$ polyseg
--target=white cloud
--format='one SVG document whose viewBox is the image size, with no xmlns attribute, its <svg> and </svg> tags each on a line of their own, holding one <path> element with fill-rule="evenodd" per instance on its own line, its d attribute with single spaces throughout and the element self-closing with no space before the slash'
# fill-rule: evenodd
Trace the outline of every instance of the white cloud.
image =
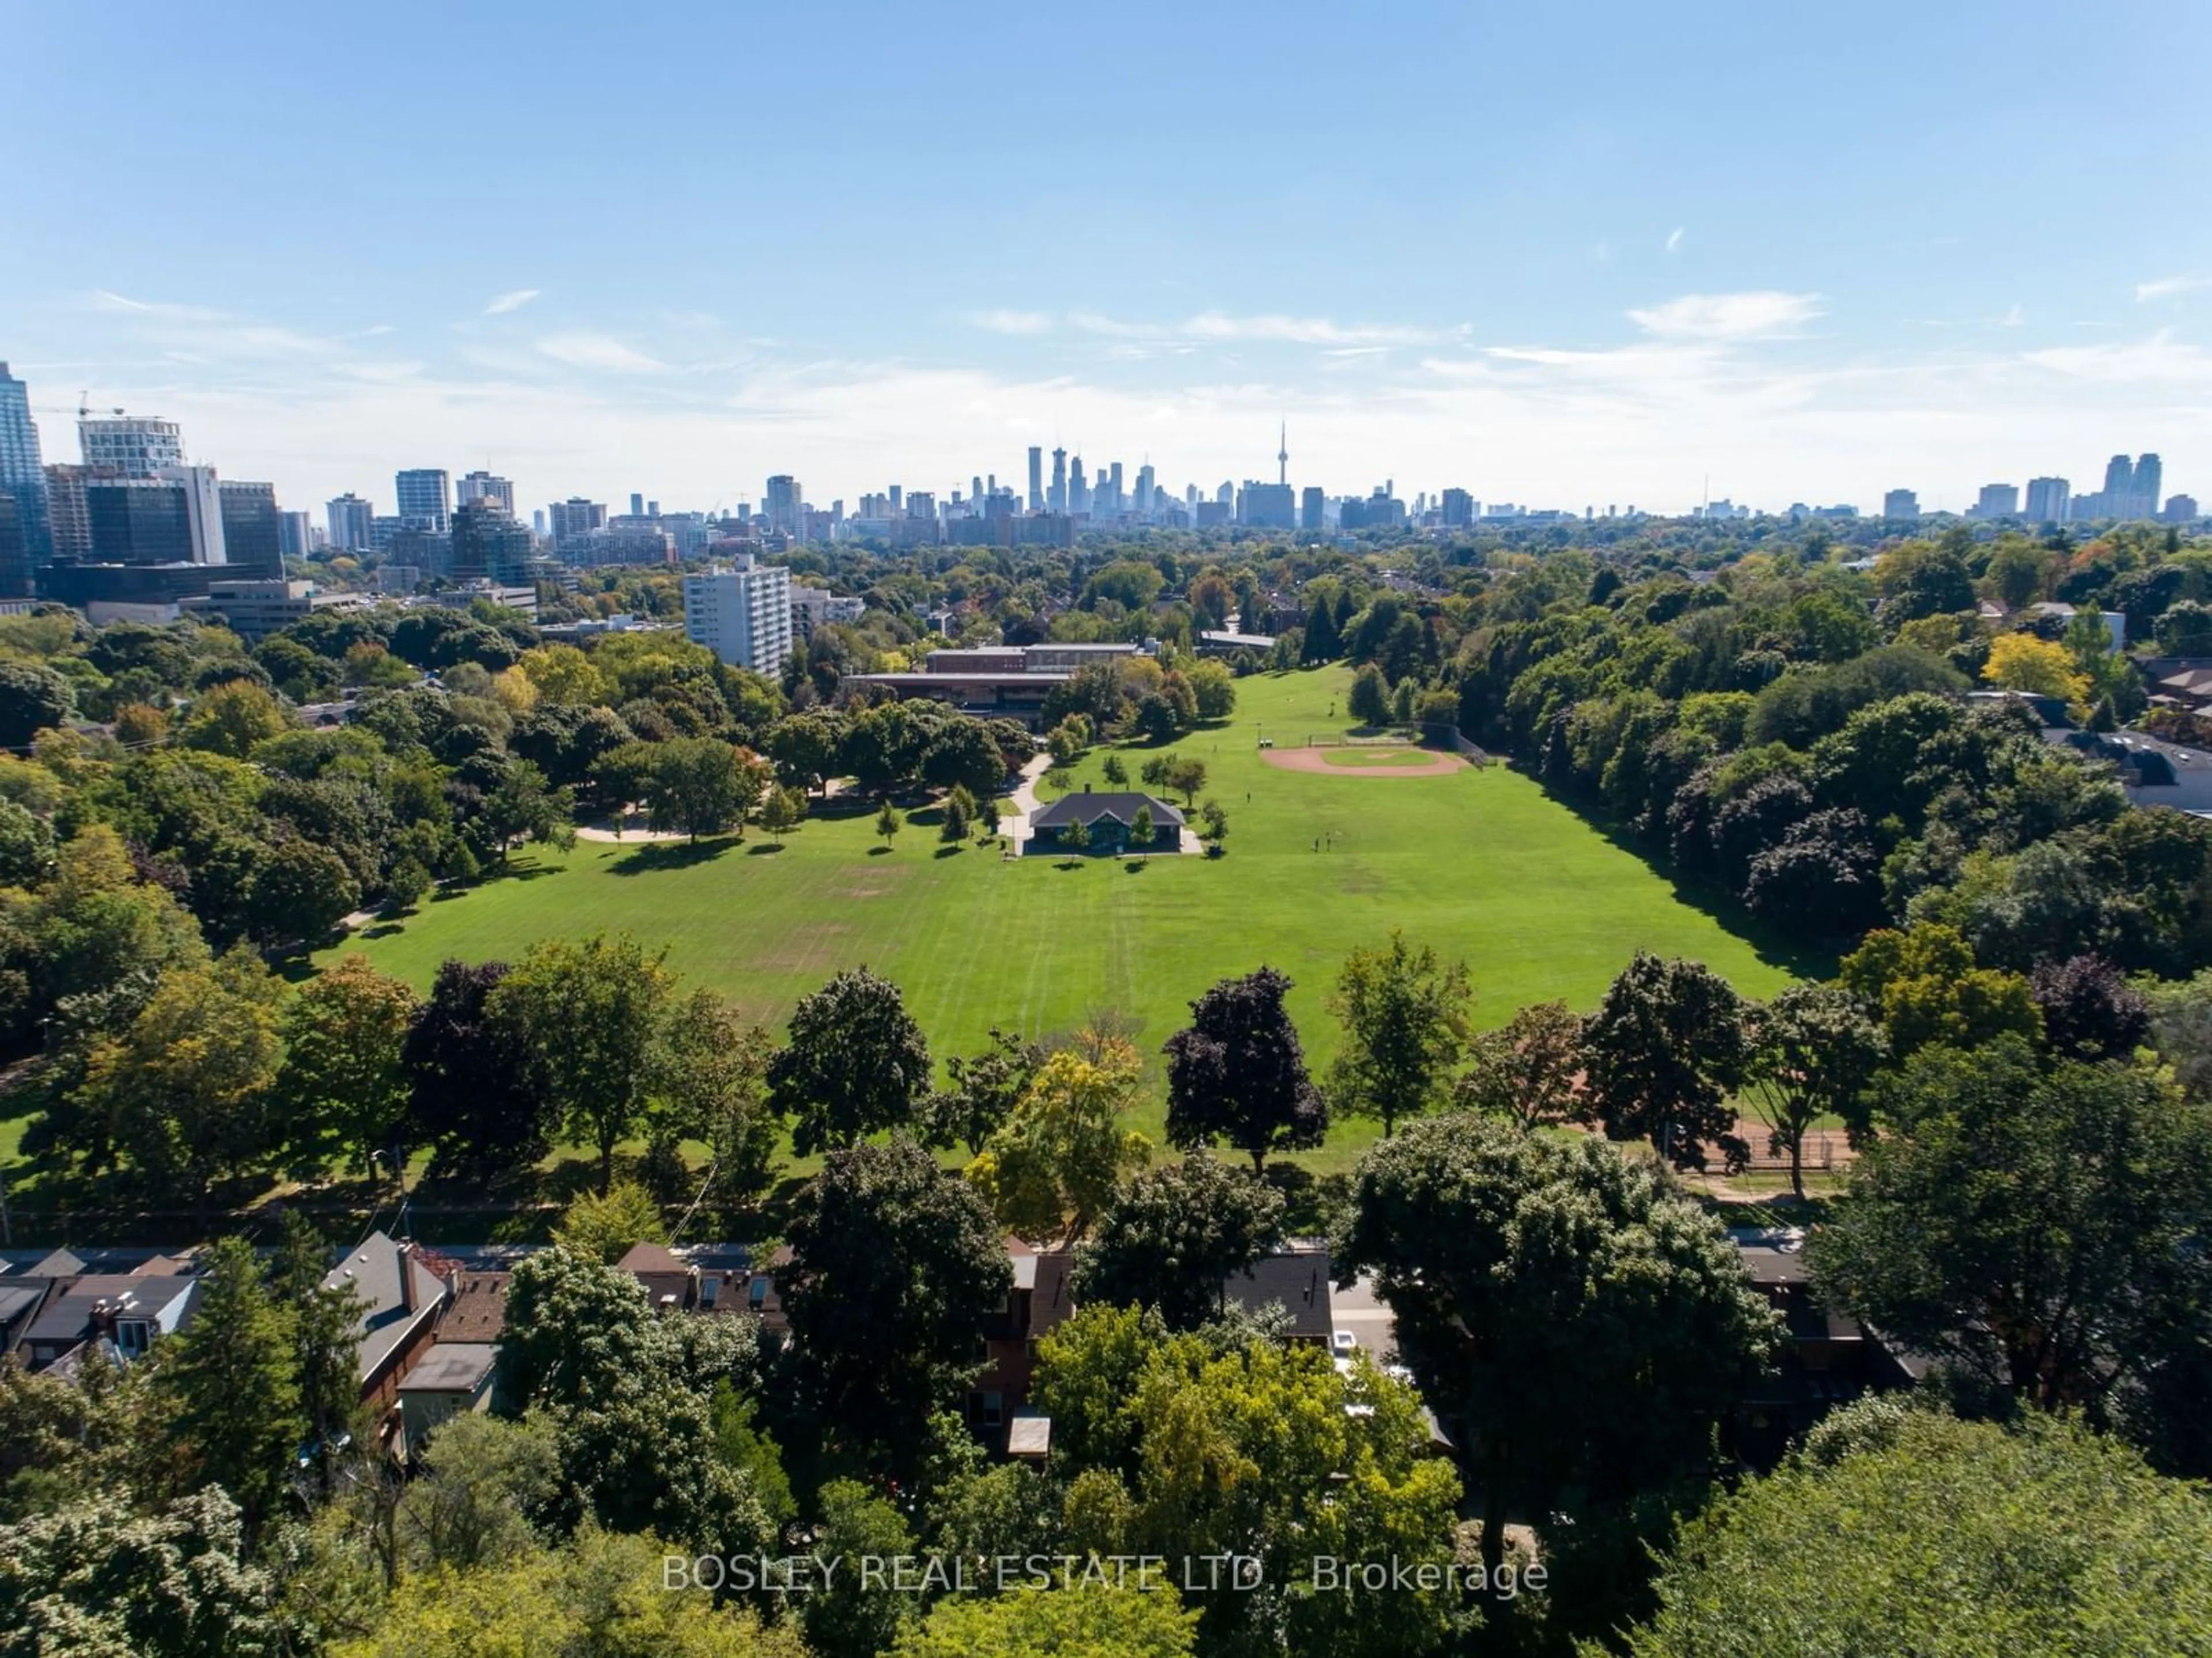
<svg viewBox="0 0 2212 1658">
<path fill-rule="evenodd" d="M 1410 344 L 1425 342 L 1438 337 L 1433 330 L 1361 324 L 1340 324 L 1327 319 L 1269 314 L 1241 317 L 1210 311 L 1191 318 L 1179 326 L 1181 333 L 1202 339 L 1269 341 L 1334 346 Z"/>
<path fill-rule="evenodd" d="M 1181 320 L 1158 323 L 1130 320 L 1089 311 L 1072 312 L 1066 320 L 1077 331 L 1116 339 L 1144 341 L 1164 349 L 1194 342 L 1202 343 L 1253 342 L 1338 347 L 1383 347 L 1432 343 L 1446 337 L 1444 331 L 1428 328 L 1334 321 L 1331 319 L 1275 313 L 1238 315 L 1210 309 Z"/>
<path fill-rule="evenodd" d="M 2122 385 L 2171 384 L 2201 386 L 2212 383 L 2212 355 L 2196 346 L 2174 340 L 2170 331 L 2161 330 L 2146 339 L 2101 344 L 2051 348 L 2023 354 L 2021 361 L 2035 367 L 2073 380 Z"/>
<path fill-rule="evenodd" d="M 1665 240 L 1664 247 L 1666 252 L 1671 254 L 1679 251 L 1685 236 L 1685 228 L 1678 226 L 1673 229 Z"/>
<path fill-rule="evenodd" d="M 1688 295 L 1652 307 L 1632 309 L 1626 314 L 1647 332 L 1663 338 L 1723 341 L 1741 341 L 1784 337 L 1796 332 L 1802 325 L 1824 313 L 1823 295 L 1771 290 L 1755 290 L 1724 295 Z"/>
<path fill-rule="evenodd" d="M 520 288 L 502 293 L 493 298 L 484 308 L 483 314 L 486 316 L 504 315 L 519 310 L 540 296 L 542 290 L 532 288 Z"/>
<path fill-rule="evenodd" d="M 669 366 L 608 336 L 587 333 L 571 333 L 539 338 L 535 348 L 540 355 L 571 367 L 622 374 L 665 373 Z"/>
<path fill-rule="evenodd" d="M 2212 276 L 2196 274 L 2173 276 L 2138 283 L 2134 290 L 2136 301 L 2142 303 L 2172 298 L 2212 286 Z"/>
<path fill-rule="evenodd" d="M 1044 312 L 1000 308 L 971 312 L 967 318 L 972 325 L 991 331 L 1012 335 L 1039 335 L 1048 331 L 1054 326 L 1052 314 Z"/>
</svg>

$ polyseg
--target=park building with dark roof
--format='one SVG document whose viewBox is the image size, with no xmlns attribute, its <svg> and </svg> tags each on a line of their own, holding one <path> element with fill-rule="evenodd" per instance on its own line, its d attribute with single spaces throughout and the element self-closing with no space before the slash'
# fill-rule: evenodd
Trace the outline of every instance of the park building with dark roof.
<svg viewBox="0 0 2212 1658">
<path fill-rule="evenodd" d="M 1064 839 L 1069 825 L 1081 824 L 1085 831 L 1085 851 L 1119 854 L 1125 852 L 1179 852 L 1185 820 L 1182 811 L 1154 796 L 1137 792 L 1093 792 L 1086 788 L 1044 806 L 1030 817 L 1025 853 L 1036 854 L 1073 850 Z M 1133 841 L 1134 825 L 1140 814 L 1148 815 L 1152 828 L 1152 839 L 1141 846 Z"/>
</svg>

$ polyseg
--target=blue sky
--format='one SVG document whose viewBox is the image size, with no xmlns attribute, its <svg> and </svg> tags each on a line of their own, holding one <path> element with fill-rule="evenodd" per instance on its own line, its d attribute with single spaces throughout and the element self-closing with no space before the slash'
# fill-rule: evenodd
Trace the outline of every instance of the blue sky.
<svg viewBox="0 0 2212 1658">
<path fill-rule="evenodd" d="M 96 31 L 64 0 L 0 0 L 9 95 L 0 101 L 0 352 L 32 386 L 49 460 L 75 459 L 76 396 L 183 421 L 191 454 L 307 507 L 349 487 L 389 507 L 392 470 L 417 464 L 506 472 L 523 501 L 641 491 L 675 508 L 758 499 L 766 473 L 793 471 L 817 505 L 894 482 L 947 492 L 981 472 L 1016 479 L 1030 442 L 1158 468 L 1170 485 L 1271 475 L 1276 420 L 1290 421 L 1293 480 L 1339 492 L 1468 487 L 1480 500 L 1678 509 L 1711 491 L 1755 502 L 1875 501 L 1891 484 L 1958 507 L 1983 483 L 2057 471 L 2087 487 L 2114 449 L 2161 451 L 2170 485 L 2212 497 L 2212 107 L 2201 94 L 2212 9 L 2201 3 L 1724 3 L 999 5 L 653 3 L 108 6 Z"/>
</svg>

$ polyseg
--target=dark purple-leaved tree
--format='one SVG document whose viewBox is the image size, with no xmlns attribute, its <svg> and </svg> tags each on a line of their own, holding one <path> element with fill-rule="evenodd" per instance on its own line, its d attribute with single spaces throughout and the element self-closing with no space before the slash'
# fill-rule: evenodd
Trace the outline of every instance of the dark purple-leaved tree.
<svg viewBox="0 0 2212 1658">
<path fill-rule="evenodd" d="M 1280 972 L 1265 967 L 1243 977 L 1224 980 L 1193 1003 L 1194 1022 L 1169 1040 L 1164 1049 L 1169 1059 L 1168 1138 L 1177 1148 L 1190 1151 L 1223 1140 L 1250 1157 L 1256 1174 L 1269 1153 L 1320 1145 L 1328 1125 L 1327 1106 L 1306 1072 L 1300 1042 L 1283 1003 L 1292 982 Z"/>
</svg>

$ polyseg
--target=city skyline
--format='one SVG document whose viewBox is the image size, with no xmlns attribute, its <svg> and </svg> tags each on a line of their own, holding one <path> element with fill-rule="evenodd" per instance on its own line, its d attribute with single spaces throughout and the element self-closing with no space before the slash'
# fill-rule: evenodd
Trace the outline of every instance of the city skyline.
<svg viewBox="0 0 2212 1658">
<path fill-rule="evenodd" d="M 2093 125 L 2053 123 L 2035 100 L 1960 100 L 1951 79 L 1961 61 L 1992 84 L 2031 84 L 2058 39 L 2082 84 L 2124 84 L 2148 39 L 2172 61 L 2200 61 L 2212 35 L 2203 9 L 2131 0 L 2097 28 L 2055 0 L 1913 9 L 1884 0 L 1841 39 L 1819 21 L 1708 4 L 1663 15 L 1608 3 L 1569 39 L 1556 21 L 1414 3 L 1369 16 L 1307 4 L 1117 13 L 1134 64 L 1035 74 L 1069 52 L 1064 19 L 992 7 L 953 33 L 931 15 L 871 5 L 777 15 L 675 4 L 639 19 L 559 4 L 440 17 L 435 52 L 393 21 L 244 3 L 216 28 L 112 39 L 49 7 L 20 18 L 0 143 L 38 155 L 68 124 L 67 164 L 21 169 L 0 258 L 1 347 L 33 386 L 47 456 L 64 455 L 76 397 L 180 422 L 201 453 L 317 501 L 422 465 L 498 472 L 528 501 L 648 493 L 703 507 L 750 497 L 776 471 L 848 501 L 894 475 L 942 492 L 980 467 L 1018 485 L 1030 444 L 1162 467 L 1164 483 L 1262 479 L 1285 410 L 1305 476 L 1348 495 L 1385 478 L 1573 508 L 1612 499 L 1680 512 L 1712 494 L 1774 503 L 1871 498 L 1915 477 L 1924 505 L 1962 510 L 1992 477 L 2075 476 L 2125 438 L 2192 477 L 2210 456 L 2212 240 L 2192 156 L 2212 146 L 2212 115 L 2188 99 L 2119 100 Z M 628 66 L 676 85 L 679 64 L 788 64 L 790 74 L 738 73 L 744 123 L 717 96 L 656 98 L 652 122 L 549 120 L 549 91 Z M 315 82 L 337 63 L 375 92 L 378 138 L 296 118 L 271 88 Z M 173 179 L 220 179 L 234 210 L 213 216 Z M 2051 234 L 2051 203 L 2092 214 L 2094 234 Z"/>
</svg>

